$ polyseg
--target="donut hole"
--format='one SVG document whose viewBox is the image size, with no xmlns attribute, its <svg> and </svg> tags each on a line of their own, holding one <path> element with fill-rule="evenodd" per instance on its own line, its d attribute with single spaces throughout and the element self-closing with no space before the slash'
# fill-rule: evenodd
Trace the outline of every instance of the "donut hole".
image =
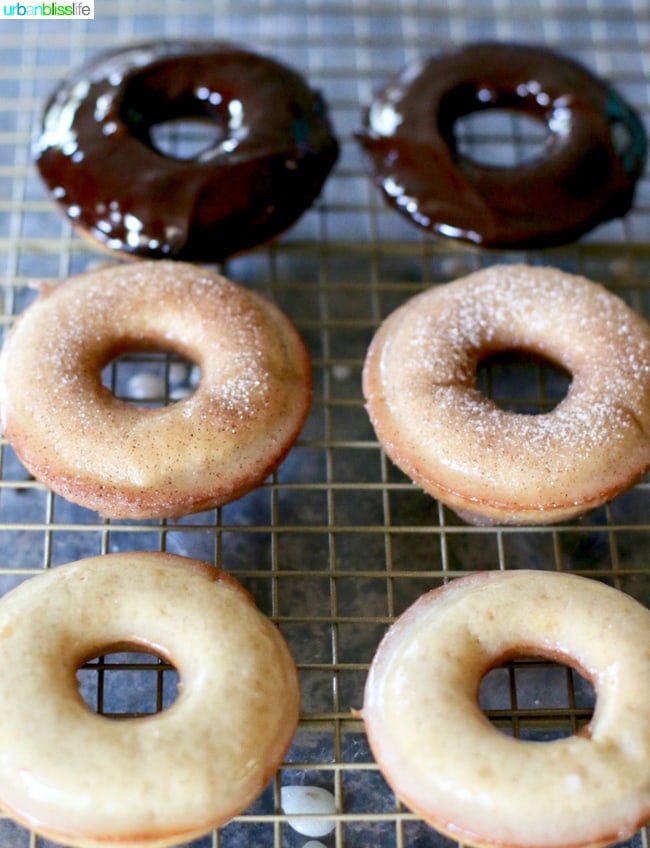
<svg viewBox="0 0 650 848">
<path fill-rule="evenodd" d="M 179 692 L 179 674 L 176 668 L 160 656 L 148 650 L 144 651 L 141 646 L 133 645 L 123 649 L 107 647 L 104 653 L 92 657 L 77 670 L 76 675 L 79 693 L 86 704 L 92 711 L 110 718 L 125 718 L 155 714 L 170 707 L 175 702 Z"/>
<path fill-rule="evenodd" d="M 171 405 L 190 396 L 197 388 L 201 379 L 201 370 L 198 364 L 176 353 L 160 351 L 140 351 L 125 354 L 111 360 L 104 368 L 101 375 L 102 383 L 116 398 L 139 407 L 157 408 Z"/>
<path fill-rule="evenodd" d="M 237 145 L 234 136 L 241 128 L 244 120 L 242 103 L 238 100 L 225 98 L 220 92 L 201 85 L 196 87 L 179 85 L 178 75 L 180 68 L 172 62 L 134 76 L 124 87 L 120 116 L 130 135 L 162 156 L 183 161 L 201 161 L 214 155 L 221 150 L 228 152 Z"/>
<path fill-rule="evenodd" d="M 160 122 L 151 126 L 149 130 L 150 145 L 158 152 L 167 157 L 182 160 L 195 160 L 204 158 L 211 151 L 228 139 L 229 131 L 225 126 L 211 118 L 200 116 L 188 116 Z"/>
<path fill-rule="evenodd" d="M 471 112 L 460 117 L 454 122 L 452 132 L 453 136 L 452 145 L 458 155 L 483 166 L 507 168 L 513 168 L 537 159 L 544 155 L 549 136 L 548 125 L 537 116 L 508 109 L 488 108 L 480 111 Z"/>
<path fill-rule="evenodd" d="M 478 697 L 479 707 L 496 728 L 507 735 L 531 741 L 548 741 L 587 731 L 595 709 L 596 693 L 589 680 L 575 669 L 552 660 L 522 656 L 490 670 L 481 680 Z"/>
<path fill-rule="evenodd" d="M 548 413 L 553 409 L 567 396 L 572 378 L 571 374 L 558 363 L 538 354 L 522 350 L 504 350 L 489 354 L 480 359 L 477 367 L 476 384 L 480 391 L 495 402 L 501 409 L 522 414 L 530 415 Z"/>
</svg>

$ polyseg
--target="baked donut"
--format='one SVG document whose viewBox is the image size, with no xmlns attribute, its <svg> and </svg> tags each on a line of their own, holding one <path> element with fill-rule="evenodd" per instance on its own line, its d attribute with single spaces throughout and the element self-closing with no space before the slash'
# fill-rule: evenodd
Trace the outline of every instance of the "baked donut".
<svg viewBox="0 0 650 848">
<path fill-rule="evenodd" d="M 650 818 L 650 652 L 650 611 L 630 597 L 595 580 L 555 572 L 496 571 L 460 578 L 422 596 L 392 626 L 377 649 L 366 683 L 362 714 L 372 751 L 387 781 L 401 800 L 434 827 L 458 842 L 489 848 L 577 848 L 602 845 L 627 839 Z M 533 656 L 549 659 L 576 669 L 594 685 L 598 701 L 589 727 L 577 735 L 549 742 L 522 741 L 496 731 L 477 704 L 480 680 L 492 668 L 509 659 Z"/>
<path fill-rule="evenodd" d="M 68 77 L 47 102 L 33 153 L 40 174 L 61 208 L 79 231 L 108 249 L 131 256 L 215 262 L 268 241 L 294 223 L 317 196 L 338 155 L 338 144 L 332 133 L 324 100 L 299 74 L 280 63 L 228 43 L 207 41 L 160 41 L 130 46 L 103 54 Z M 165 154 L 154 146 L 152 128 L 179 120 L 199 120 L 213 128 L 215 139 L 208 147 L 187 159 Z"/>
<path fill-rule="evenodd" d="M 168 846 L 200 836 L 244 810 L 264 789 L 288 749 L 298 722 L 299 693 L 296 667 L 282 635 L 235 579 L 201 562 L 173 555 L 137 552 L 93 557 L 62 566 L 30 579 L 0 601 L 0 695 L 4 709 L 1 726 L 0 803 L 12 817 L 50 839 L 72 846 Z M 174 665 L 182 682 L 176 702 L 158 714 L 117 722 L 91 712 L 80 696 L 75 674 L 86 661 L 103 654 L 128 650 L 153 653 Z"/>
<path fill-rule="evenodd" d="M 475 42 L 409 66 L 378 95 L 366 113 L 359 140 L 368 157 L 373 176 L 388 203 L 422 229 L 488 247 L 538 247 L 569 242 L 606 220 L 624 215 L 632 204 L 636 182 L 644 170 L 647 146 L 643 124 L 636 112 L 610 85 L 570 59 L 545 48 L 514 43 Z M 524 114 L 544 125 L 546 136 L 542 153 L 512 167 L 487 166 L 459 152 L 454 131 L 456 122 L 464 116 L 488 109 L 502 109 Z"/>
<path fill-rule="evenodd" d="M 605 502 L 641 478 L 650 465 L 650 326 L 615 295 L 589 280 L 550 268 L 498 264 L 443 286 L 434 287 L 410 299 L 385 320 L 370 344 L 363 371 L 363 389 L 370 419 L 386 453 L 415 483 L 473 523 L 542 524 L 564 521 Z M 560 365 L 573 377 L 566 397 L 551 411 L 533 416 L 504 410 L 475 387 L 478 363 L 498 351 L 521 351 L 539 355 Z"/>
<path fill-rule="evenodd" d="M 258 485 L 275 469 L 295 442 L 312 402 L 310 358 L 296 329 L 274 303 L 209 271 L 181 262 L 153 261 L 117 266 L 83 274 L 44 291 L 19 318 L 0 352 L 0 417 L 5 435 L 30 473 L 64 497 L 107 516 L 140 518 L 174 516 L 204 510 L 237 498 Z M 195 393 L 173 404 L 158 408 L 142 408 L 116 398 L 101 382 L 102 367 L 122 353 L 139 350 L 173 351 L 201 366 L 201 379 Z"/>
</svg>

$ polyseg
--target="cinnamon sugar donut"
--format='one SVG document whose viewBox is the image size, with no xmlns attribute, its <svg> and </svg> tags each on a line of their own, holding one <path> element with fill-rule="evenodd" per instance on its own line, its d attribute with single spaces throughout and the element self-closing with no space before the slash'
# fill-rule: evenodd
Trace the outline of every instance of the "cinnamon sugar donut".
<svg viewBox="0 0 650 848">
<path fill-rule="evenodd" d="M 95 557 L 62 566 L 27 581 L 0 601 L 0 697 L 4 708 L 0 731 L 0 804 L 12 817 L 49 839 L 84 848 L 146 846 L 160 848 L 198 837 L 242 811 L 261 793 L 285 755 L 298 723 L 299 695 L 296 667 L 280 632 L 255 606 L 247 592 L 233 578 L 201 562 L 171 555 L 139 552 Z M 179 672 L 182 684 L 176 702 L 159 714 L 117 721 L 92 713 L 80 696 L 75 675 L 83 663 L 101 654 L 127 650 L 150 652 L 169 661 Z"/>
<path fill-rule="evenodd" d="M 285 315 L 271 302 L 211 272 L 184 263 L 161 261 L 114 267 L 80 275 L 46 291 L 19 318 L 0 353 L 0 410 L 4 432 L 28 470 L 59 494 L 107 516 L 143 518 L 173 516 L 207 509 L 238 497 L 261 483 L 288 453 L 304 422 L 311 403 L 311 374 L 309 356 L 297 332 Z M 116 398 L 101 382 L 100 371 L 110 361 L 124 352 L 147 349 L 173 351 L 200 365 L 201 383 L 192 395 L 164 408 L 140 408 Z"/>
<path fill-rule="evenodd" d="M 593 580 L 556 572 L 487 572 L 456 580 L 423 596 L 400 617 L 385 636 L 373 660 L 367 680 L 362 713 L 371 747 L 384 775 L 400 799 L 427 822 L 456 841 L 487 848 L 555 848 L 603 845 L 628 838 L 650 818 L 650 652 L 650 611 L 625 594 Z M 498 732 L 480 710 L 477 699 L 481 678 L 492 668 L 510 658 L 543 657 L 573 667 L 592 682 L 598 699 L 591 723 L 582 733 L 546 743 L 522 741 Z"/>
<path fill-rule="evenodd" d="M 375 335 L 368 352 L 363 373 L 363 386 L 368 412 L 380 442 L 393 461 L 420 486 L 468 520 L 478 523 L 539 524 L 564 521 L 607 501 L 642 477 L 650 464 L 650 326 L 618 297 L 584 278 L 549 268 L 516 265 L 492 267 L 417 295 L 390 315 Z M 549 413 L 525 415 L 502 410 L 475 387 L 478 363 L 495 352 L 516 350 L 537 354 L 561 365 L 573 377 L 566 397 Z"/>
</svg>

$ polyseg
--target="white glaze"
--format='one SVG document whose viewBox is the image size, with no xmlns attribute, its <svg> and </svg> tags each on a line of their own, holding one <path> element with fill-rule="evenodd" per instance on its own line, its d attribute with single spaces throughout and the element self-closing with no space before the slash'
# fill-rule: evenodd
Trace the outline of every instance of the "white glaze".
<svg viewBox="0 0 650 848">
<path fill-rule="evenodd" d="M 0 699 L 4 708 L 0 728 L 0 805 L 16 819 L 57 842 L 78 846 L 168 846 L 189 840 L 230 819 L 250 804 L 264 788 L 289 747 L 298 719 L 299 695 L 296 668 L 279 630 L 255 608 L 251 598 L 234 579 L 198 561 L 165 554 L 133 553 L 91 558 L 63 566 L 27 581 L 0 601 Z M 83 662 L 119 646 L 151 651 L 169 660 L 179 672 L 181 683 L 176 701 L 161 714 L 128 720 L 112 720 L 93 713 L 80 698 L 74 673 Z"/>
<path fill-rule="evenodd" d="M 475 845 L 550 848 L 601 845 L 626 839 L 650 817 L 650 611 L 626 595 L 594 580 L 553 572 L 494 572 L 459 579 L 423 596 L 396 621 L 379 646 L 367 680 L 362 713 L 372 750 L 382 771 L 398 796 L 432 825 L 457 840 Z M 596 709 L 587 733 L 546 743 L 519 741 L 494 729 L 477 704 L 479 684 L 486 671 L 511 656 L 543 656 L 577 668 L 590 679 L 597 693 Z"/>
</svg>

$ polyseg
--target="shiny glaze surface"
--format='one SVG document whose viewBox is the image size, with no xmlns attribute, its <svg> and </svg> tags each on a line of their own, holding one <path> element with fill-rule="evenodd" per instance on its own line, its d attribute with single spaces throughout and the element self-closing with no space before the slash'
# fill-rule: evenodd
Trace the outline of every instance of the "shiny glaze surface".
<svg viewBox="0 0 650 848">
<path fill-rule="evenodd" d="M 360 142 L 368 156 L 374 177 L 389 203 L 419 226 L 434 233 L 492 247 L 556 245 L 570 241 L 602 222 L 625 214 L 631 206 L 636 182 L 645 165 L 647 144 L 643 124 L 629 105 L 607 84 L 573 61 L 542 47 L 487 42 L 473 44 L 410 66 L 381 92 L 368 109 Z M 487 109 L 504 109 L 524 113 L 545 123 L 547 134 L 541 155 L 513 167 L 485 166 L 458 152 L 453 126 L 460 117 Z"/>
<path fill-rule="evenodd" d="M 371 748 L 385 778 L 405 805 L 455 842 L 486 848 L 593 848 L 626 840 L 650 817 L 650 705 L 646 694 L 650 685 L 650 611 L 629 596 L 598 581 L 573 574 L 521 569 L 512 571 L 484 571 L 456 579 L 419 597 L 396 621 L 384 636 L 369 668 L 362 713 Z M 489 670 L 515 658 L 539 657 L 571 667 L 592 683 L 597 699 L 592 721 L 581 733 L 558 739 L 551 730 L 547 741 L 507 736 L 489 722 L 478 703 L 480 681 Z"/>
<path fill-rule="evenodd" d="M 153 258 L 164 257 L 197 261 L 218 261 L 267 241 L 291 225 L 315 199 L 338 155 L 338 146 L 331 130 L 324 101 L 296 72 L 270 59 L 223 42 L 178 42 L 134 45 L 101 56 L 66 79 L 47 104 L 34 150 L 37 166 L 53 196 L 78 229 L 111 250 Z M 151 127 L 179 119 L 196 119 L 214 125 L 215 141 L 190 159 L 175 158 L 156 150 L 151 137 Z"/>
<path fill-rule="evenodd" d="M 202 561 L 164 553 L 136 551 L 85 558 L 44 572 L 3 597 L 0 606 L 0 632 L 3 647 L 0 663 L 0 692 L 11 718 L 1 725 L 0 794 L 3 812 L 58 844 L 91 848 L 168 848 L 201 836 L 247 808 L 263 791 L 285 755 L 298 723 L 300 694 L 297 671 L 287 643 L 274 623 L 259 611 L 248 592 L 235 579 Z M 80 695 L 76 673 L 86 661 L 109 652 L 140 651 L 165 659 L 177 670 L 180 680 L 176 700 L 159 713 L 116 719 L 94 713 Z"/>
</svg>

